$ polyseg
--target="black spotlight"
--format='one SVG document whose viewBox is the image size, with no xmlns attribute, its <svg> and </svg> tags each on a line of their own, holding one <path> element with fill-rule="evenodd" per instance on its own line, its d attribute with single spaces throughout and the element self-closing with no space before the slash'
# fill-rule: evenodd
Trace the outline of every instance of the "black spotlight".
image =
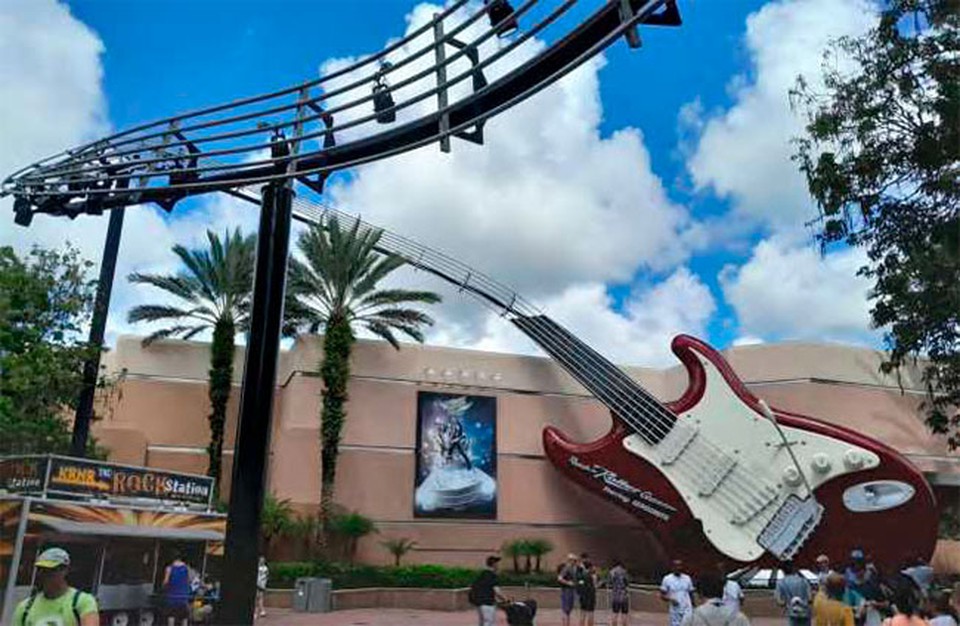
<svg viewBox="0 0 960 626">
<path fill-rule="evenodd" d="M 373 100 L 377 123 L 388 124 L 396 121 L 396 112 L 394 109 L 395 103 L 388 84 L 385 77 L 386 72 L 390 70 L 392 66 L 389 62 L 384 62 L 378 71 L 373 88 Z"/>
<path fill-rule="evenodd" d="M 485 0 L 486 8 L 491 26 L 495 31 L 499 37 L 504 37 L 512 33 L 517 30 L 518 24 L 517 20 L 514 16 L 514 9 L 511 5 L 508 0 Z"/>
<path fill-rule="evenodd" d="M 13 208 L 14 212 L 14 221 L 17 225 L 27 227 L 31 224 L 33 214 L 29 200 L 22 197 L 16 197 Z"/>
</svg>

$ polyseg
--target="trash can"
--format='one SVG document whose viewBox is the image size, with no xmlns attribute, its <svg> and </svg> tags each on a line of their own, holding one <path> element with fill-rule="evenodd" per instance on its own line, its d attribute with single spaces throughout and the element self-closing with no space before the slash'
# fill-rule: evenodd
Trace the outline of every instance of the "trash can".
<svg viewBox="0 0 960 626">
<path fill-rule="evenodd" d="M 308 611 L 309 590 L 310 592 L 309 582 L 315 579 L 307 578 L 297 578 L 295 583 L 292 607 L 294 612 L 304 612 Z"/>
<path fill-rule="evenodd" d="M 324 613 L 331 611 L 331 600 L 332 580 L 306 577 L 296 579 L 294 588 L 293 607 L 294 612 Z"/>
<path fill-rule="evenodd" d="M 320 578 L 312 578 L 308 580 L 309 593 L 307 595 L 307 612 L 314 613 L 325 613 L 331 611 L 332 597 L 331 598 L 332 582 L 330 579 Z"/>
</svg>

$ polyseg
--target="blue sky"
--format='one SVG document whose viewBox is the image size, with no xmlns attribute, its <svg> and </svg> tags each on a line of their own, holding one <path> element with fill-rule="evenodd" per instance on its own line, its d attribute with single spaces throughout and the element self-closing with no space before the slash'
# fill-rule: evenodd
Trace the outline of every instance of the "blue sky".
<svg viewBox="0 0 960 626">
<path fill-rule="evenodd" d="M 852 275 L 863 256 L 859 251 L 838 250 L 821 259 L 803 223 L 815 214 L 789 161 L 790 141 L 801 123 L 788 109 L 785 92 L 795 75 L 815 73 L 821 49 L 828 39 L 862 31 L 871 18 L 866 0 L 723 0 L 722 2 L 680 1 L 685 21 L 681 29 L 644 29 L 645 48 L 631 51 L 622 41 L 607 50 L 604 61 L 579 72 L 553 94 L 540 94 L 527 105 L 549 120 L 528 138 L 516 137 L 528 124 L 501 121 L 502 136 L 538 149 L 570 150 L 566 163 L 589 151 L 584 167 L 521 170 L 504 184 L 496 169 L 477 165 L 510 154 L 495 130 L 479 155 L 457 145 L 446 163 L 434 146 L 430 153 L 364 169 L 332 188 L 331 198 L 345 210 L 383 217 L 385 225 L 466 259 L 527 293 L 614 358 L 643 365 L 667 363 L 669 336 L 683 331 L 705 336 L 714 345 L 802 339 L 876 344 L 878 335 L 867 327 L 866 285 Z M 323 63 L 376 51 L 416 20 L 415 0 L 228 1 L 12 0 L 0 7 L 0 173 L 108 128 L 116 129 L 200 106 L 284 86 L 318 75 Z M 193 242 L 206 226 L 256 225 L 250 213 L 221 199 L 183 205 L 172 217 L 141 209 L 123 249 L 118 283 L 131 270 L 175 270 L 164 244 L 184 239 Z M 537 235 L 525 242 L 524 181 L 555 177 L 570 185 L 564 197 L 579 197 L 593 208 L 578 212 L 575 202 L 558 203 L 557 220 L 584 220 L 596 239 L 570 252 L 570 266 L 539 264 L 512 257 L 518 247 L 538 251 Z M 476 236 L 461 236 L 464 226 L 453 221 L 442 237 L 422 225 L 432 217 L 424 203 L 411 204 L 444 180 L 404 176 L 400 167 L 450 168 L 444 176 L 468 172 L 470 189 L 498 189 L 496 198 L 466 198 L 451 190 L 443 210 L 470 214 L 490 205 L 518 223 L 519 235 L 496 238 L 496 231 L 480 231 Z M 500 328 L 473 304 L 448 303 L 431 338 L 432 343 L 521 351 L 534 351 L 508 328 Z M 43 225 L 30 232 L 14 230 L 8 210 L 0 213 L 0 242 L 55 244 L 66 237 L 95 257 L 103 225 L 81 221 Z M 146 330 L 125 324 L 126 309 L 155 295 L 123 284 L 111 310 L 111 334 Z M 590 266 L 591 246 L 637 247 L 637 251 L 607 253 L 612 269 Z M 568 106 L 579 115 L 568 129 L 555 109 Z M 606 179 L 615 177 L 634 188 L 620 198 Z M 538 132 L 583 136 L 582 143 L 534 136 Z M 379 189 L 409 200 L 388 210 Z M 4 27 L 21 39 L 4 54 Z M 504 254 L 489 254 L 483 232 L 492 232 L 491 246 L 504 245 Z M 58 113 L 67 101 L 73 116 Z"/>
</svg>

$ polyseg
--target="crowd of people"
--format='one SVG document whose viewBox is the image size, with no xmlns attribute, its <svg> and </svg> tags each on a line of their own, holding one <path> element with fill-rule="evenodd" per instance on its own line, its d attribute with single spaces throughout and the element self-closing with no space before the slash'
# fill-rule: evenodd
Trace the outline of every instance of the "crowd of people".
<svg viewBox="0 0 960 626">
<path fill-rule="evenodd" d="M 781 609 L 788 626 L 960 626 L 951 593 L 935 589 L 933 568 L 921 559 L 914 559 L 894 572 L 884 573 L 860 550 L 852 550 L 848 564 L 836 571 L 825 554 L 817 557 L 814 570 L 802 574 L 794 563 L 786 562 L 781 565 L 783 575 L 776 582 L 774 597 Z M 667 605 L 669 626 L 749 626 L 750 622 L 743 610 L 744 593 L 739 583 L 721 565 L 694 578 L 684 572 L 684 562 L 675 560 L 659 585 L 659 597 Z M 627 626 L 630 612 L 629 574 L 621 562 L 615 560 L 603 574 L 587 554 L 569 554 L 556 573 L 559 586 L 562 626 L 570 626 L 575 608 L 579 607 L 579 626 L 594 626 L 598 589 L 608 589 L 611 626 Z M 497 606 L 506 608 L 511 604 L 498 587 L 496 572 L 500 557 L 492 556 L 487 559 L 486 568 L 471 588 L 471 602 L 477 606 L 480 626 L 495 626 Z"/>
</svg>

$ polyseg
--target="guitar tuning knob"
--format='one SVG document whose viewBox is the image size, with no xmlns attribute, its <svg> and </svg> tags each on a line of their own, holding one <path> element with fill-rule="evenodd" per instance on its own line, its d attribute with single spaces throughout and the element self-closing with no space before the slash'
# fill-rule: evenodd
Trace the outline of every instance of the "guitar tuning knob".
<svg viewBox="0 0 960 626">
<path fill-rule="evenodd" d="M 854 449 L 849 449 L 844 454 L 843 458 L 845 466 L 850 469 L 857 469 L 862 467 L 865 462 L 864 455 L 859 452 L 861 451 Z"/>
<path fill-rule="evenodd" d="M 798 487 L 802 482 L 802 476 L 796 467 L 791 466 L 784 468 L 783 475 L 783 481 L 790 487 Z"/>
<path fill-rule="evenodd" d="M 821 474 L 825 474 L 829 472 L 831 468 L 831 463 L 829 457 L 823 453 L 819 453 L 814 455 L 811 461 L 811 466 L 814 471 Z"/>
</svg>

